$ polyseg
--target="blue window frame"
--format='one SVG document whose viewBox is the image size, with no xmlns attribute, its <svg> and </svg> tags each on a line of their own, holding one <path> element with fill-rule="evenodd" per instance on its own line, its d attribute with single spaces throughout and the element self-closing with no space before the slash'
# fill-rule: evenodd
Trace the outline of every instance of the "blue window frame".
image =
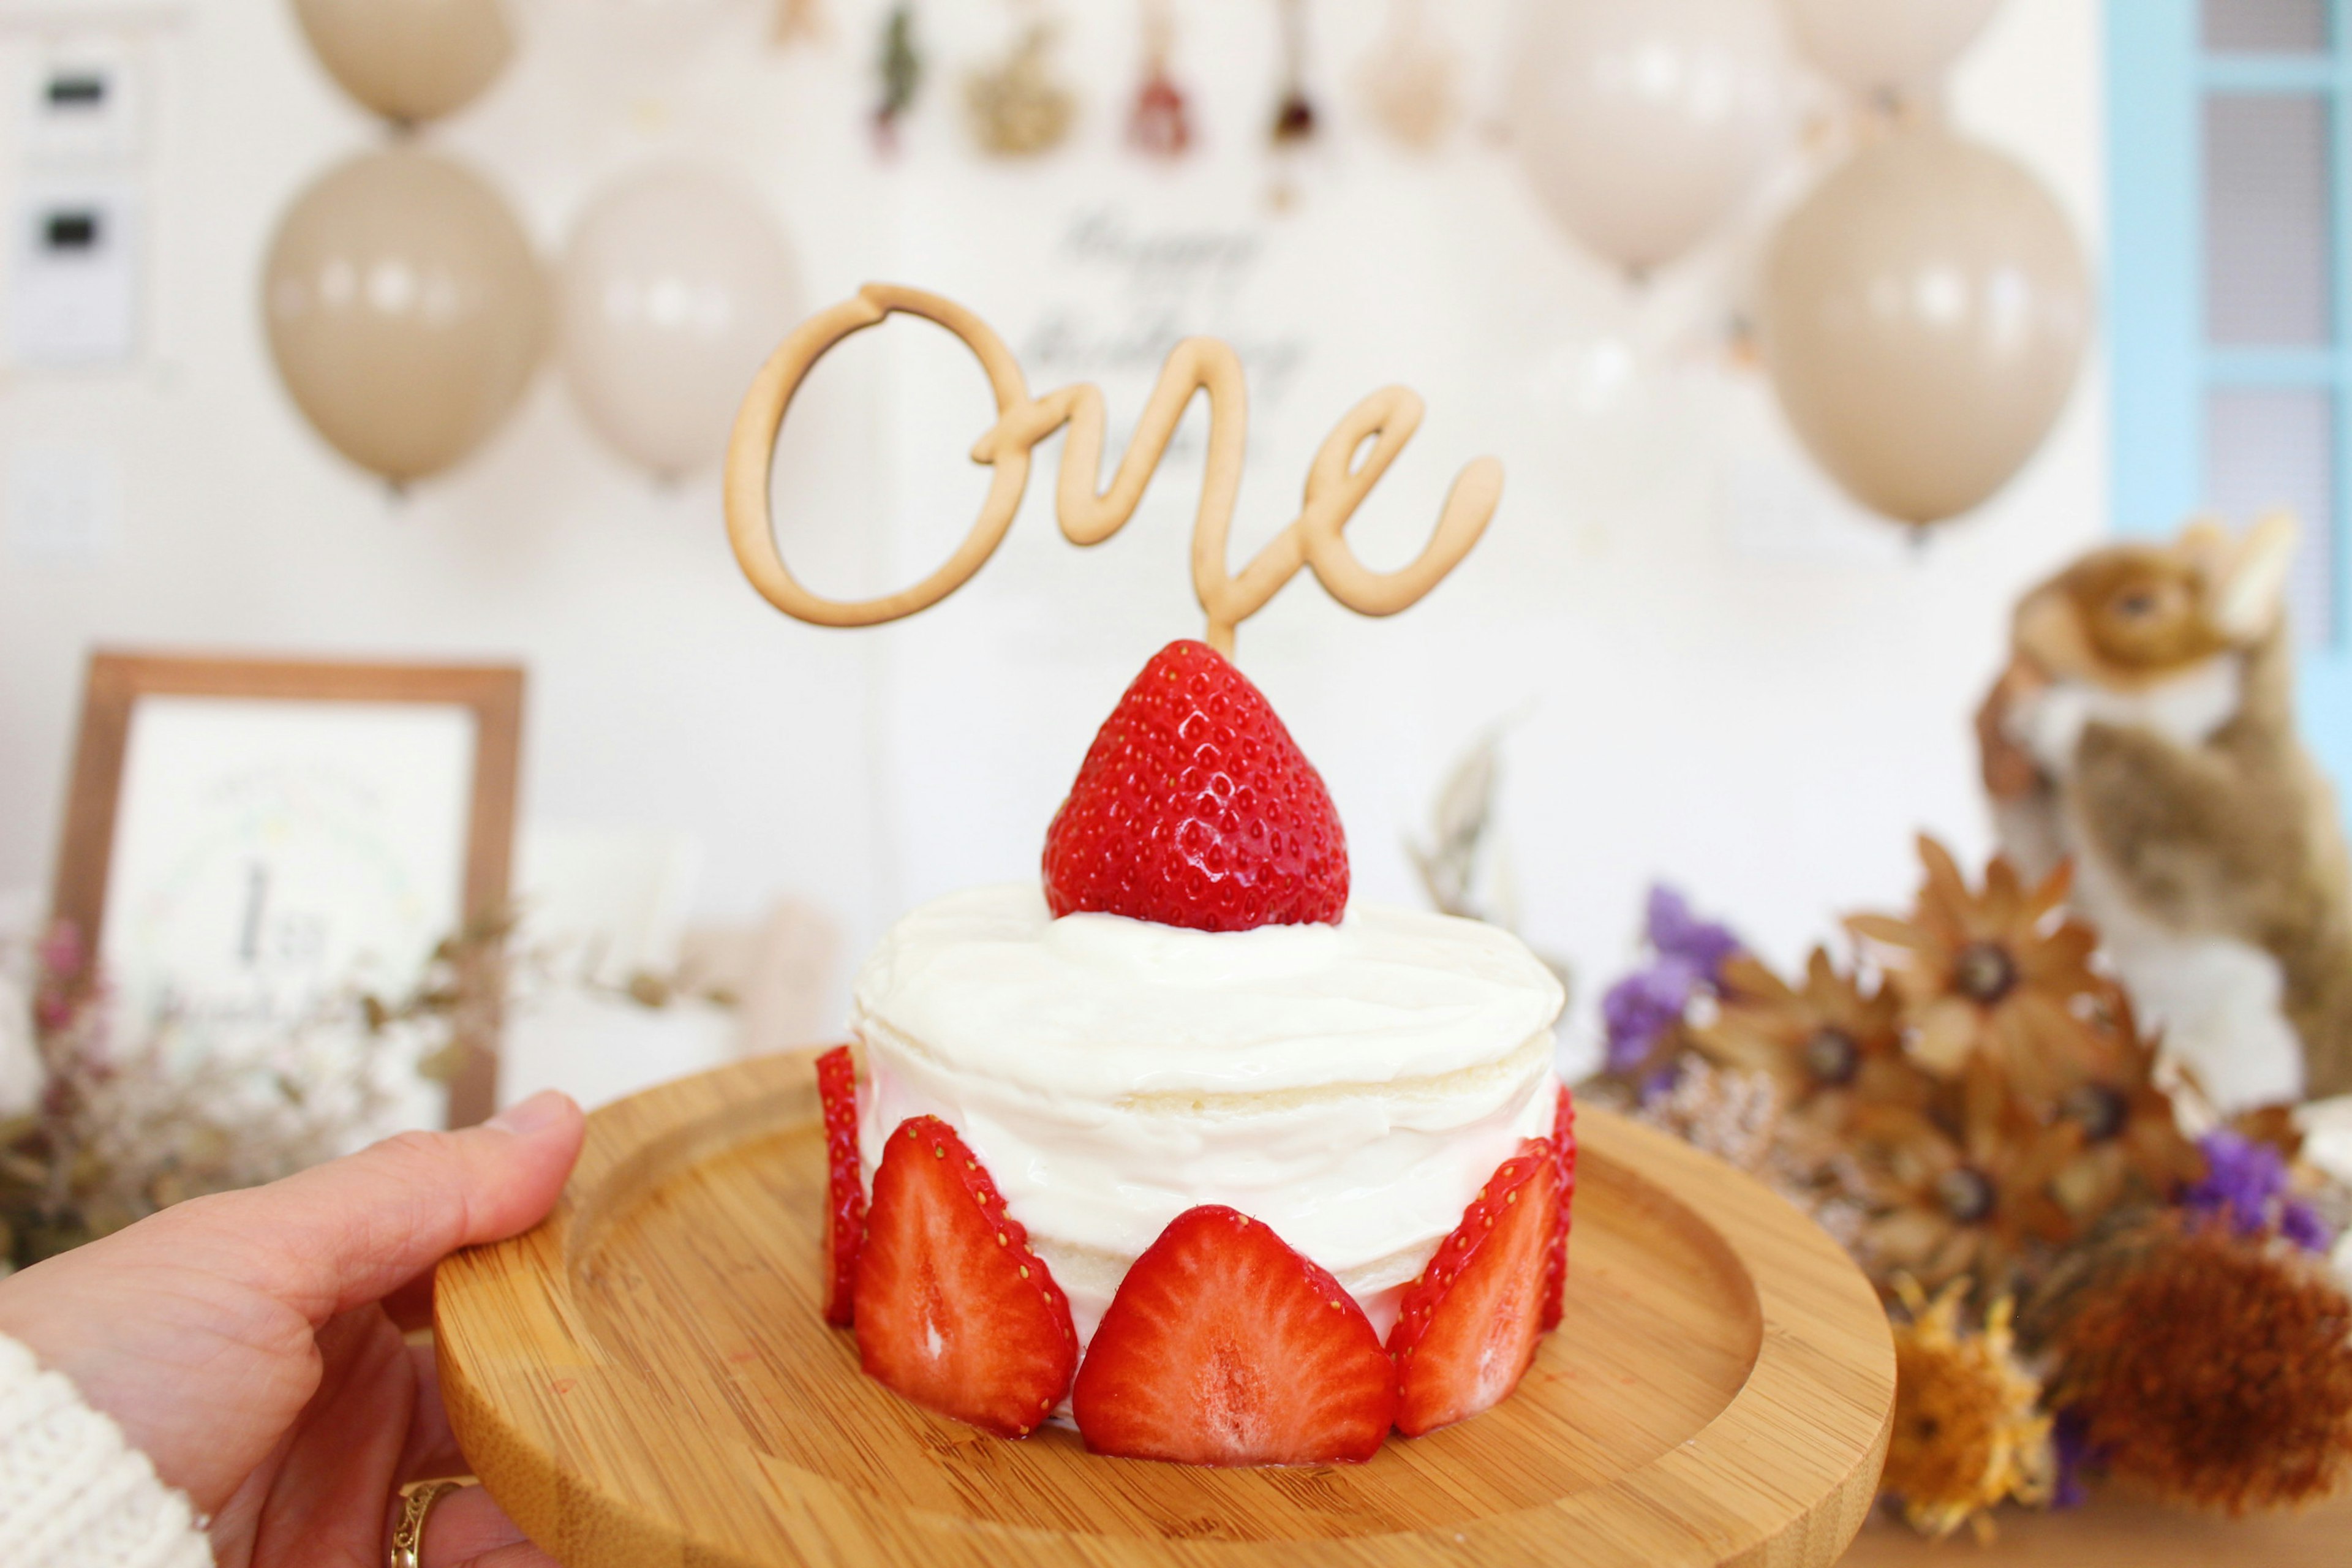
<svg viewBox="0 0 2352 1568">
<path fill-rule="evenodd" d="M 2277 504 L 2299 512 L 2305 540 L 2294 590 L 2302 731 L 2345 795 L 2352 783 L 2352 526 L 2347 523 L 2352 458 L 2352 0 L 2105 0 L 2110 220 L 2107 297 L 2113 416 L 2115 524 L 2124 533 L 2168 534 L 2198 510 L 2218 510 L 2240 523 Z"/>
</svg>

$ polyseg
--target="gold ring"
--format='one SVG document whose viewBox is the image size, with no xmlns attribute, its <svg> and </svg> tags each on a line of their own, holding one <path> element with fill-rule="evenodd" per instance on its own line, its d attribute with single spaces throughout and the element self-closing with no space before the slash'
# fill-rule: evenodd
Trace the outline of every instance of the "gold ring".
<svg viewBox="0 0 2352 1568">
<path fill-rule="evenodd" d="M 432 1509 L 442 1498 L 463 1488 L 459 1481 L 445 1479 L 421 1483 L 405 1491 L 399 1517 L 393 1531 L 387 1556 L 388 1568 L 421 1568 L 421 1550 L 425 1523 Z"/>
</svg>

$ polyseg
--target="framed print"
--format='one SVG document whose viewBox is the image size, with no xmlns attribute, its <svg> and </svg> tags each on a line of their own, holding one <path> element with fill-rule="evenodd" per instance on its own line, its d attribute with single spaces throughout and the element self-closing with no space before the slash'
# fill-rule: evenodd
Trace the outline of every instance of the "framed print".
<svg viewBox="0 0 2352 1568">
<path fill-rule="evenodd" d="M 518 667 L 354 664 L 99 652 L 91 657 L 52 910 L 90 938 L 110 986 L 132 1013 L 233 1029 L 291 1022 L 352 984 L 398 994 L 415 982 L 437 942 L 508 900 L 524 674 Z M 449 1123 L 466 1125 L 489 1113 L 497 1087 L 494 1041 L 470 1041 L 449 1088 Z"/>
</svg>

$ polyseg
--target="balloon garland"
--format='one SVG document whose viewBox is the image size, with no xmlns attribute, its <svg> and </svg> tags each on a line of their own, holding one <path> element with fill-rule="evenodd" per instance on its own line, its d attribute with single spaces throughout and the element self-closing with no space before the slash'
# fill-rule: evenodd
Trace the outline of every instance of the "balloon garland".
<svg viewBox="0 0 2352 1568">
<path fill-rule="evenodd" d="M 262 308 L 272 358 L 295 406 L 337 452 L 399 487 L 453 468 L 500 426 L 521 399 L 551 338 L 559 338 L 563 377 L 592 431 L 624 458 L 665 477 L 716 463 L 743 384 L 800 310 L 791 253 L 751 192 L 706 168 L 671 165 L 621 178 L 593 197 L 575 226 L 552 292 L 520 221 L 488 181 L 445 153 L 399 146 L 351 158 L 299 193 L 279 220 L 264 264 Z M 363 104 L 404 131 L 476 100 L 513 52 L 499 0 L 293 0 L 297 17 L 332 77 Z"/>
<path fill-rule="evenodd" d="M 1852 498 L 1891 520 L 1919 529 L 1971 511 L 2003 486 L 2042 444 L 2064 404 L 2089 333 L 2092 291 L 2080 247 L 2058 204 L 2021 164 L 1958 135 L 1941 123 L 1942 78 L 1998 11 L 1999 0 L 1559 0 L 1530 10 L 1517 45 L 1513 114 L 1519 159 L 1537 194 L 1574 238 L 1636 281 L 1681 258 L 1750 205 L 1788 143 L 1793 92 L 1786 43 L 1847 98 L 1853 150 L 1779 222 L 1768 238 L 1755 325 L 1763 369 L 1807 454 Z"/>
<path fill-rule="evenodd" d="M 2044 439 L 2071 388 L 2093 311 L 2087 269 L 2063 214 L 2031 173 L 1940 124 L 1941 79 L 1999 9 L 1993 0 L 1549 0 L 1524 11 L 1509 99 L 1517 158 L 1538 198 L 1581 245 L 1636 282 L 1680 259 L 1756 203 L 1767 176 L 1790 148 L 1799 61 L 1847 95 L 1854 149 L 1776 224 L 1766 243 L 1755 324 L 1760 363 L 1805 450 L 1849 495 L 1894 520 L 1920 528 L 1969 511 L 2005 484 Z M 555 325 L 565 380 L 592 430 L 625 458 L 666 476 L 709 463 L 741 376 L 796 310 L 790 252 L 749 191 L 707 170 L 625 177 L 594 195 L 575 226 L 551 300 L 520 223 L 490 184 L 443 154 L 404 150 L 366 155 L 329 172 L 291 203 L 269 247 L 262 291 L 268 343 L 295 405 L 339 452 L 399 484 L 443 471 L 480 445 L 518 404 Z M 290 0 L 295 16 L 326 69 L 354 99 L 404 132 L 476 100 L 515 50 L 502 0 Z M 1391 0 L 1389 24 L 1355 78 L 1368 118 L 1402 146 L 1434 145 L 1458 121 L 1459 60 L 1433 26 L 1426 0 Z M 963 79 L 970 131 L 982 152 L 1035 158 L 1066 140 L 1076 119 L 1076 94 L 1052 66 L 1053 21 L 1029 7 L 1008 54 Z M 1171 0 L 1139 0 L 1144 72 L 1122 129 L 1139 154 L 1175 158 L 1197 142 L 1192 103 L 1171 78 Z M 1273 0 L 1280 68 L 1265 140 L 1281 154 L 1320 139 L 1328 119 L 1307 92 L 1307 0 Z M 893 150 L 927 74 L 912 0 L 881 7 L 873 130 L 881 151 Z M 822 30 L 822 0 L 772 0 L 774 32 L 796 39 Z M 719 0 L 662 0 L 659 13 L 717 16 Z M 1277 209 L 1294 205 L 1293 160 L 1281 159 L 1273 193 Z"/>
</svg>

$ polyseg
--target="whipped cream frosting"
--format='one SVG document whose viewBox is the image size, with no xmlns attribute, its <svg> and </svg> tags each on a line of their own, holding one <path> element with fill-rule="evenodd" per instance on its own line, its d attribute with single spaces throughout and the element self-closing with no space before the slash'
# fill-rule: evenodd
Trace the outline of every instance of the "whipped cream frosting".
<svg viewBox="0 0 2352 1568">
<path fill-rule="evenodd" d="M 1385 1336 L 1399 1298 L 1495 1167 L 1525 1138 L 1549 1132 L 1555 1096 L 1550 1027 L 1565 1002 L 1560 984 L 1516 938 L 1490 925 L 1418 911 L 1355 904 L 1340 925 L 1274 926 L 1213 934 L 1091 912 L 1051 919 L 1040 888 L 1027 882 L 951 893 L 905 916 L 872 954 L 856 980 L 854 1025 L 865 1057 L 859 1136 L 868 1183 L 891 1131 L 908 1117 L 932 1113 L 954 1125 L 986 1167 L 1067 1295 L 1083 1344 L 1132 1260 L 1186 1207 L 1222 1203 L 1256 1217 L 1339 1279 Z"/>
</svg>

